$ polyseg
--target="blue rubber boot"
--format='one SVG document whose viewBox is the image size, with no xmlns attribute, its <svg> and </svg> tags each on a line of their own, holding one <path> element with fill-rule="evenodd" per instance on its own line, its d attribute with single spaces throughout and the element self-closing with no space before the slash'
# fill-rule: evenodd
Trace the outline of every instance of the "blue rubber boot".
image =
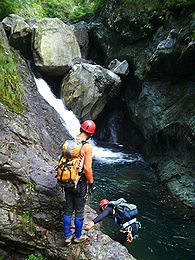
<svg viewBox="0 0 195 260">
<path fill-rule="evenodd" d="M 63 221 L 64 225 L 64 233 L 65 241 L 66 245 L 70 245 L 72 241 L 73 236 L 71 230 L 71 216 L 64 215 Z"/>
<path fill-rule="evenodd" d="M 82 230 L 84 219 L 85 218 L 78 218 L 76 217 L 74 221 L 75 227 L 75 233 L 74 242 L 77 243 L 83 242 L 88 239 L 87 235 L 82 234 Z"/>
</svg>

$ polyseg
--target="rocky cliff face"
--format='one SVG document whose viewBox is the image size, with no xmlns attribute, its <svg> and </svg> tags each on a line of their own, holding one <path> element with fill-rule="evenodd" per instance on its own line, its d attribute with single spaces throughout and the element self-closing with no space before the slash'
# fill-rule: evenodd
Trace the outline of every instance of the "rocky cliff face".
<svg viewBox="0 0 195 260">
<path fill-rule="evenodd" d="M 128 77 L 124 78 L 120 99 L 123 104 L 123 110 L 127 108 L 128 114 L 120 126 L 126 130 L 119 135 L 126 136 L 127 128 L 130 133 L 136 132 L 132 129 L 137 129 L 136 141 L 131 137 L 124 141 L 130 145 L 139 145 L 143 153 L 159 173 L 160 179 L 167 186 L 174 196 L 187 205 L 194 208 L 194 188 L 195 166 L 194 162 L 195 148 L 195 77 L 193 69 L 195 64 L 195 45 L 193 33 L 194 25 L 194 21 L 193 14 L 189 7 L 178 14 L 175 16 L 171 9 L 161 9 L 157 6 L 144 4 L 140 1 L 133 3 L 130 1 L 107 1 L 97 20 L 91 23 L 91 45 L 90 53 L 91 57 L 103 64 L 107 64 L 115 58 L 122 60 L 126 59 L 129 63 L 130 67 L 130 73 Z M 101 59 L 97 60 L 100 55 Z"/>
<path fill-rule="evenodd" d="M 0 103 L 0 212 L 0 242 L 1 248 L 8 247 L 20 253 L 20 259 L 24 259 L 26 254 L 35 253 L 40 253 L 50 259 L 135 259 L 128 252 L 126 248 L 113 241 L 107 236 L 103 234 L 98 230 L 93 230 L 90 234 L 90 239 L 89 244 L 84 246 L 78 245 L 74 245 L 68 248 L 63 245 L 63 228 L 62 219 L 63 213 L 64 195 L 56 185 L 55 173 L 54 168 L 55 164 L 54 160 L 60 155 L 61 146 L 65 139 L 69 137 L 62 124 L 59 117 L 46 101 L 42 99 L 38 92 L 33 78 L 25 62 L 17 55 L 20 65 L 18 73 L 22 73 L 24 92 L 23 100 L 25 105 L 25 112 L 19 115 L 9 111 L 4 105 Z M 88 207 L 86 207 L 86 213 L 87 217 L 92 219 L 95 213 Z M 1 25 L 1 43 L 6 43 L 6 38 L 2 38 L 5 34 Z M 13 55 L 7 44 L 6 51 L 6 55 Z"/>
</svg>

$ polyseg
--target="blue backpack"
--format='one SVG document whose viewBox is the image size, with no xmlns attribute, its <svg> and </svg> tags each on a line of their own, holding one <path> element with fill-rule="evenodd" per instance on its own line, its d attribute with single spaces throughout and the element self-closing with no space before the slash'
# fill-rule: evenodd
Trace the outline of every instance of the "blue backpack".
<svg viewBox="0 0 195 260">
<path fill-rule="evenodd" d="M 127 202 L 124 198 L 121 198 L 115 201 L 110 201 L 108 205 L 113 207 L 113 215 L 115 215 L 115 211 L 117 211 L 119 214 L 120 215 L 122 224 L 132 219 L 137 217 L 138 213 L 137 206 L 133 204 Z"/>
<path fill-rule="evenodd" d="M 137 207 L 136 205 L 129 203 L 123 198 L 121 198 L 115 201 L 110 201 L 108 205 L 113 207 L 113 213 L 115 224 L 117 224 L 118 220 L 115 215 L 116 211 L 117 211 L 120 217 L 120 221 L 118 221 L 122 223 L 119 223 L 121 227 L 120 232 L 125 233 L 127 233 L 127 242 L 130 243 L 134 240 L 138 238 L 139 230 L 141 227 L 141 225 L 139 221 L 137 221 L 138 212 Z M 116 228 L 114 233 L 116 234 Z"/>
</svg>

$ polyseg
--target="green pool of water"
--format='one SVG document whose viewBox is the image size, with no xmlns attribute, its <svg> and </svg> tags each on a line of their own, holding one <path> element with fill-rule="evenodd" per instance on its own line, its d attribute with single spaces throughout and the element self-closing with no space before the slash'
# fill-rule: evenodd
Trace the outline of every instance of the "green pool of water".
<svg viewBox="0 0 195 260">
<path fill-rule="evenodd" d="M 123 197 L 128 201 L 137 205 L 139 212 L 139 219 L 142 225 L 139 238 L 138 240 L 131 244 L 127 244 L 126 246 L 129 251 L 136 259 L 151 260 L 171 260 L 175 259 L 184 260 L 195 259 L 194 242 L 195 234 L 194 222 L 192 216 L 184 207 L 176 202 L 159 183 L 153 171 L 143 163 L 129 163 L 125 162 L 121 163 L 110 163 L 102 162 L 98 160 L 94 160 L 93 164 L 95 181 L 97 186 L 97 191 L 90 199 L 90 204 L 94 209 L 98 211 L 98 207 L 99 201 L 103 198 L 107 198 L 111 200 Z M 114 222 L 112 219 L 107 218 L 103 221 L 101 226 L 103 231 L 113 238 Z"/>
</svg>

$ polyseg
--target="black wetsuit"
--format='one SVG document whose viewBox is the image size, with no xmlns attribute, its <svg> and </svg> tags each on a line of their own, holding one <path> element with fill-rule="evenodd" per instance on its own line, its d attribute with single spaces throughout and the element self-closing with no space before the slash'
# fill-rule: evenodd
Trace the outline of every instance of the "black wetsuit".
<svg viewBox="0 0 195 260">
<path fill-rule="evenodd" d="M 108 206 L 93 220 L 94 224 L 95 224 L 103 220 L 106 216 L 113 217 L 114 219 L 113 214 L 113 207 Z"/>
</svg>

